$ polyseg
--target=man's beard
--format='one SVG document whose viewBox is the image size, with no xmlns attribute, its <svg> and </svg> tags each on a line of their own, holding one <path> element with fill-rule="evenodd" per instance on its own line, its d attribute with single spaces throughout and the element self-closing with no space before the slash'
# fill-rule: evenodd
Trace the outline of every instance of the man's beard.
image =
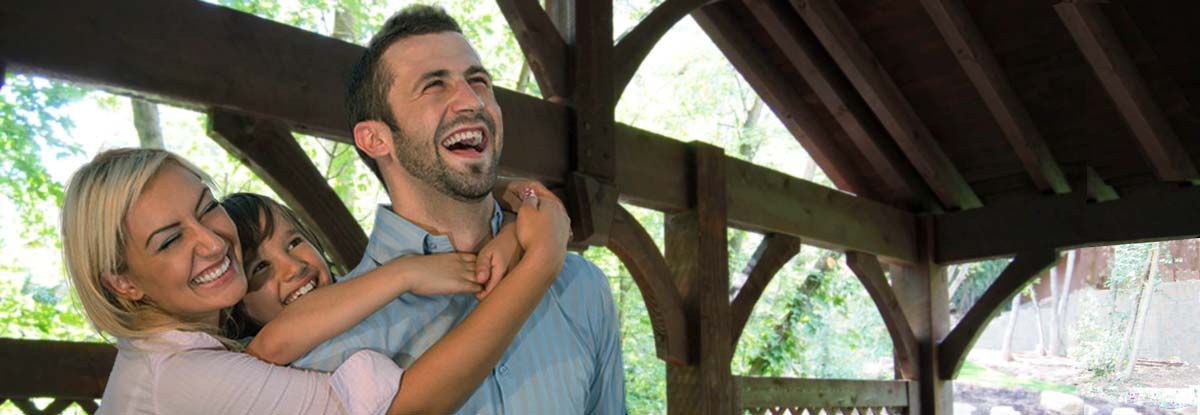
<svg viewBox="0 0 1200 415">
<path fill-rule="evenodd" d="M 423 150 L 419 138 L 409 137 L 393 122 L 389 123 L 393 133 L 395 156 L 400 164 L 412 176 L 432 187 L 441 193 L 461 202 L 473 202 L 481 200 L 492 192 L 497 177 L 497 169 L 500 153 L 499 148 L 493 149 L 491 163 L 467 165 L 469 172 L 462 172 L 452 169 L 447 165 L 440 152 L 438 138 L 460 125 L 478 121 L 486 126 L 489 147 L 497 145 L 498 141 L 495 136 L 495 123 L 487 113 L 479 112 L 475 116 L 459 117 L 452 120 L 439 122 L 432 139 L 432 157 L 422 157 Z"/>
</svg>

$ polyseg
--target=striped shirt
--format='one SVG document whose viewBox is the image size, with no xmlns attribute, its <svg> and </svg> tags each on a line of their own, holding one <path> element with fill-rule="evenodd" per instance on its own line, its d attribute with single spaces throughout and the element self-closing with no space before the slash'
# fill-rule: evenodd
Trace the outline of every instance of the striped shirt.
<svg viewBox="0 0 1200 415">
<path fill-rule="evenodd" d="M 457 412 L 462 414 L 627 414 L 624 395 L 622 355 L 615 307 L 607 278 L 595 265 L 574 254 L 568 254 L 561 272 L 490 374 Z M 401 367 L 407 367 L 479 304 L 471 294 L 432 296 L 404 294 L 344 333 L 323 343 L 291 365 L 297 367 L 330 371 L 358 350 L 369 349 L 391 356 Z M 451 252 L 453 248 L 447 236 L 431 234 L 394 213 L 389 206 L 381 205 L 377 210 L 375 223 L 363 261 L 343 279 L 354 278 L 398 257 Z M 493 234 L 498 231 L 502 217 L 498 205 L 491 221 Z"/>
</svg>

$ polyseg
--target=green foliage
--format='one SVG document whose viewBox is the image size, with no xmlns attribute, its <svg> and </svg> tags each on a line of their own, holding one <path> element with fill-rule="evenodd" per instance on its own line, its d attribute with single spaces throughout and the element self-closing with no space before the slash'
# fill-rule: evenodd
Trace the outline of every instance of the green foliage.
<svg viewBox="0 0 1200 415">
<path fill-rule="evenodd" d="M 81 98 L 84 90 L 58 82 L 18 75 L 8 75 L 0 95 L 4 97 L 0 104 L 0 194 L 16 203 L 23 226 L 21 236 L 33 244 L 41 244 L 53 240 L 55 229 L 45 214 L 47 206 L 61 205 L 64 186 L 51 178 L 44 163 L 44 158 L 59 159 L 81 153 L 79 145 L 68 140 L 61 139 L 73 126 L 72 119 L 61 111 L 64 106 Z"/>
</svg>

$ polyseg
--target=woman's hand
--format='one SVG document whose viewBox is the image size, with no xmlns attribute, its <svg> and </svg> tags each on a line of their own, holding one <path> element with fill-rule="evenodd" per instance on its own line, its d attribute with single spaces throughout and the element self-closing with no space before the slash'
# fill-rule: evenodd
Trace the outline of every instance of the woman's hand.
<svg viewBox="0 0 1200 415">
<path fill-rule="evenodd" d="M 505 275 L 514 268 L 525 253 L 516 237 L 515 223 L 506 221 L 503 226 L 494 238 L 485 245 L 476 258 L 476 281 L 484 285 L 483 291 L 476 293 L 476 298 L 480 300 L 486 297 Z"/>
<path fill-rule="evenodd" d="M 446 253 L 442 254 L 405 256 L 391 261 L 381 266 L 386 272 L 395 274 L 407 280 L 408 292 L 423 295 L 436 295 L 462 293 L 479 293 L 482 289 L 482 284 L 476 280 L 475 271 L 476 255 L 465 253 Z"/>
<path fill-rule="evenodd" d="M 517 216 L 517 239 L 526 252 L 526 258 L 537 256 L 539 260 L 544 260 L 554 264 L 555 268 L 561 268 L 562 263 L 570 236 L 570 220 L 561 202 L 544 188 L 539 186 L 540 190 L 532 187 L 523 192 L 523 200 Z"/>
</svg>

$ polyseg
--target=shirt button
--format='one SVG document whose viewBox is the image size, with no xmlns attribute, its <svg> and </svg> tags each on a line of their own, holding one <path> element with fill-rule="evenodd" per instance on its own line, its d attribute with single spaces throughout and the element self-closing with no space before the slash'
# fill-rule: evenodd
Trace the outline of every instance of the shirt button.
<svg viewBox="0 0 1200 415">
<path fill-rule="evenodd" d="M 509 370 L 506 365 L 500 365 L 498 368 L 498 374 L 502 377 L 507 377 L 509 374 Z"/>
</svg>

